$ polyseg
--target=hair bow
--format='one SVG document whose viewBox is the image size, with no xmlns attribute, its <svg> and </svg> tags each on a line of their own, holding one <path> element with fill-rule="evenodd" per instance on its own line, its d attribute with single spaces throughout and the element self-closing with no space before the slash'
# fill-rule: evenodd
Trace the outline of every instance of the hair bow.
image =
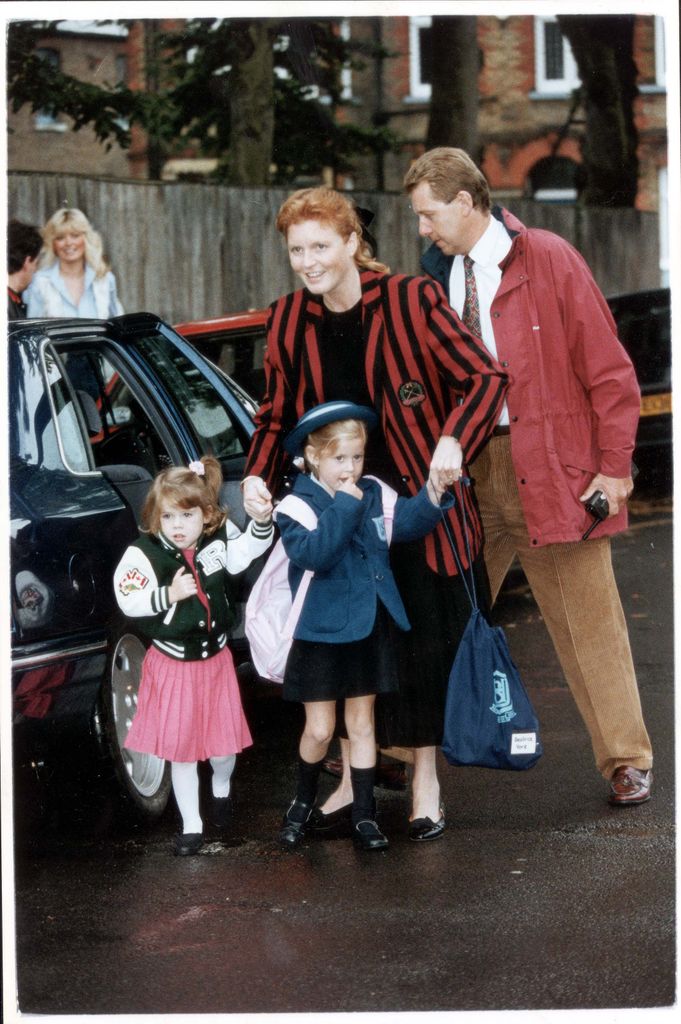
<svg viewBox="0 0 681 1024">
<path fill-rule="evenodd" d="M 188 464 L 188 469 L 193 472 L 200 476 L 205 476 L 205 467 L 203 463 L 199 461 L 193 461 Z"/>
</svg>

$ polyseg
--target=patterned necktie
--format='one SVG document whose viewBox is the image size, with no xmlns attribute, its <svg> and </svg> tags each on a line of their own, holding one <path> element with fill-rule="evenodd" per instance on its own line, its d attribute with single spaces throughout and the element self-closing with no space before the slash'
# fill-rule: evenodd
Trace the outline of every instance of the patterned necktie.
<svg viewBox="0 0 681 1024">
<path fill-rule="evenodd" d="M 462 315 L 462 320 L 465 325 L 476 337 L 481 338 L 481 327 L 479 303 L 476 284 L 473 268 L 474 262 L 469 255 L 464 255 L 465 287 L 465 300 Z"/>
</svg>

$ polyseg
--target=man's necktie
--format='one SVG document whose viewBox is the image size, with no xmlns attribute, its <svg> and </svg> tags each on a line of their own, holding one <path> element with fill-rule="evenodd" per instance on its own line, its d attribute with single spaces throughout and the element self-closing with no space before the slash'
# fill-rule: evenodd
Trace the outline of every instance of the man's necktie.
<svg viewBox="0 0 681 1024">
<path fill-rule="evenodd" d="M 476 284 L 473 267 L 474 262 L 469 255 L 464 255 L 464 261 L 465 283 L 465 300 L 462 315 L 463 322 L 466 326 L 476 337 L 481 338 L 481 328 L 479 303 Z"/>
</svg>

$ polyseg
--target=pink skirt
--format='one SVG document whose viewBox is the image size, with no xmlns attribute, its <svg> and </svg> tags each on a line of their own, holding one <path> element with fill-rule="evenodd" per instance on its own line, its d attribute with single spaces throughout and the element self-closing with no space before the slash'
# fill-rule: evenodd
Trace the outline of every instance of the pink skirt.
<svg viewBox="0 0 681 1024">
<path fill-rule="evenodd" d="M 168 761 L 193 762 L 237 753 L 253 743 L 243 710 L 231 652 L 226 648 L 208 660 L 186 662 L 170 658 L 151 645 L 144 658 L 138 696 L 138 707 L 124 745 L 134 751 L 153 754 Z"/>
</svg>

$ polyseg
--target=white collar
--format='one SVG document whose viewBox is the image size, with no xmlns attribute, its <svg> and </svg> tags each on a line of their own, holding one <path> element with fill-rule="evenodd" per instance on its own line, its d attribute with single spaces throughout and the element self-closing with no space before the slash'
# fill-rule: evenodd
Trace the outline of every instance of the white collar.
<svg viewBox="0 0 681 1024">
<path fill-rule="evenodd" d="M 471 249 L 469 255 L 473 261 L 483 267 L 498 266 L 508 253 L 512 244 L 512 240 L 501 222 L 491 215 L 489 224 L 482 235 Z"/>
</svg>

